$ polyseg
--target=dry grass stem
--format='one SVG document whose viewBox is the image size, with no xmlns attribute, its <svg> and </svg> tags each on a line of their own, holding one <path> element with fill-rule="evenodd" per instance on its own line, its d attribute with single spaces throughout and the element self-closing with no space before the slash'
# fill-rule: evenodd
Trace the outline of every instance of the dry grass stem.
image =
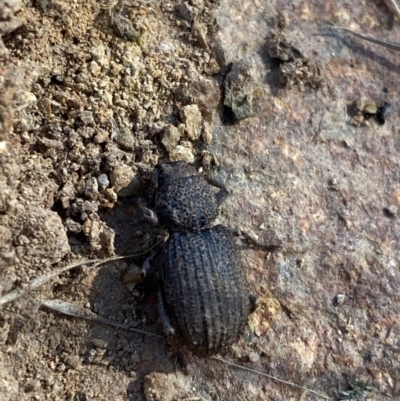
<svg viewBox="0 0 400 401">
<path fill-rule="evenodd" d="M 395 16 L 400 22 L 400 10 L 398 6 L 395 1 L 396 0 L 384 0 L 385 3 Z"/>
<path fill-rule="evenodd" d="M 100 316 L 89 310 L 81 307 L 75 304 L 58 299 L 57 299 L 42 301 L 41 306 L 65 315 L 80 318 L 91 321 L 108 325 L 130 331 L 163 339 L 167 339 L 160 335 L 139 329 L 131 328 Z M 304 387 L 285 380 L 280 379 L 262 372 L 230 362 L 219 357 L 210 357 L 209 359 L 218 361 L 230 366 L 245 370 L 255 374 L 263 376 L 273 380 L 311 393 L 325 399 L 330 400 L 330 398 L 325 395 Z"/>
<path fill-rule="evenodd" d="M 163 339 L 165 340 L 165 337 L 157 334 L 142 330 L 134 328 L 129 327 L 100 316 L 89 310 L 81 307 L 75 304 L 58 299 L 54 299 L 52 300 L 46 300 L 41 302 L 41 306 L 43 306 L 49 309 L 65 315 L 80 318 L 91 321 L 108 325 L 130 331 Z"/>
<path fill-rule="evenodd" d="M 400 51 L 400 43 L 393 42 L 381 39 L 376 38 L 370 35 L 357 32 L 345 27 L 337 26 L 330 26 L 330 28 L 347 32 L 357 37 L 370 42 L 387 48 L 392 50 L 399 51 Z"/>
<path fill-rule="evenodd" d="M 231 366 L 257 374 L 287 385 L 304 390 L 325 399 L 330 400 L 331 400 L 331 398 L 323 394 L 317 392 L 313 390 L 307 388 L 303 386 L 298 385 L 288 381 L 280 379 L 265 373 L 261 372 L 257 370 L 242 366 L 225 360 L 219 357 L 211 357 L 210 359 L 218 361 L 230 366 Z"/>
<path fill-rule="evenodd" d="M 89 268 L 96 268 L 102 265 L 111 261 L 120 260 L 139 256 L 143 254 L 148 252 L 159 244 L 159 242 L 153 246 L 143 253 L 124 256 L 114 256 L 103 260 L 99 259 L 86 259 L 82 261 L 71 264 L 62 268 L 56 269 L 33 280 L 23 287 L 18 288 L 6 294 L 0 298 L 0 308 L 5 304 L 14 301 L 24 295 L 38 289 L 47 282 L 59 275 L 67 271 L 83 265 L 94 265 Z"/>
</svg>

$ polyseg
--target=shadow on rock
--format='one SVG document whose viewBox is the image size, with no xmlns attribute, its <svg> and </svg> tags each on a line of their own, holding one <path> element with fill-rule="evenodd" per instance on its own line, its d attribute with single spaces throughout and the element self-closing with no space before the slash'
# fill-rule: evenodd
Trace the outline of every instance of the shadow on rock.
<svg viewBox="0 0 400 401">
<path fill-rule="evenodd" d="M 144 281 L 141 272 L 143 262 L 151 253 L 150 249 L 161 239 L 165 236 L 164 232 L 147 221 L 143 214 L 142 200 L 138 198 L 133 198 L 128 202 L 123 202 L 110 212 L 103 214 L 102 218 L 115 232 L 115 247 L 117 255 L 137 255 L 139 256 L 108 263 L 97 272 L 89 299 L 91 310 L 100 316 L 131 328 L 150 332 L 162 336 L 163 332 L 159 318 L 157 305 L 156 286 L 149 280 Z M 88 363 L 102 364 L 126 372 L 134 378 L 126 390 L 129 399 L 137 400 L 138 394 L 143 394 L 143 384 L 144 376 L 154 371 L 166 373 L 174 372 L 176 368 L 172 354 L 166 340 L 149 335 L 137 333 L 100 324 L 93 324 L 91 331 L 91 340 L 87 352 Z"/>
</svg>

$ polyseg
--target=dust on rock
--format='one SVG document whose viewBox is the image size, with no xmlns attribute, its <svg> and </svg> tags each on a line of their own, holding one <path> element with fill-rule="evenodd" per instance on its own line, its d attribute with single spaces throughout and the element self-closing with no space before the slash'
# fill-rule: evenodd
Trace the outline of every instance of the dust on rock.
<svg viewBox="0 0 400 401">
<path fill-rule="evenodd" d="M 112 217 L 119 196 L 135 196 L 146 190 L 153 168 L 160 159 L 172 158 L 193 161 L 201 155 L 192 142 L 211 141 L 211 126 L 214 112 L 220 98 L 220 88 L 212 78 L 204 76 L 204 70 L 211 72 L 217 69 L 208 44 L 214 21 L 212 16 L 213 2 L 197 1 L 190 5 L 192 16 L 188 19 L 178 11 L 180 2 L 105 2 L 101 3 L 34 2 L 34 7 L 14 0 L 0 4 L 0 33 L 7 49 L 0 42 L 1 56 L 6 55 L 12 63 L 2 66 L 0 113 L 2 118 L 1 134 L 0 225 L 1 294 L 5 293 L 51 269 L 54 264 L 81 257 L 113 255 L 116 245 L 124 247 L 123 232 L 111 219 L 130 221 L 123 216 Z M 66 338 L 63 329 L 73 337 L 68 322 L 58 333 L 56 320 L 50 315 L 40 322 L 44 330 L 57 331 L 56 342 L 63 344 L 53 359 L 43 349 L 50 346 L 46 334 L 39 338 L 40 347 L 24 353 L 26 367 L 19 372 L 19 389 L 15 390 L 12 379 L 8 381 L 10 398 L 14 393 L 38 396 L 49 387 L 52 399 L 65 399 L 81 393 L 72 380 L 71 386 L 62 382 L 65 375 L 83 375 L 89 360 L 81 346 Z M 66 275 L 63 284 L 46 287 L 55 296 L 62 294 L 77 302 L 87 303 L 88 293 L 79 286 L 93 286 L 94 276 L 89 272 L 76 284 Z M 130 251 L 147 249 L 160 239 L 140 224 L 129 235 Z M 34 339 L 29 328 L 39 317 L 34 313 L 19 329 L 17 347 L 28 348 Z M 94 358 L 101 366 L 138 364 L 138 353 L 129 363 L 122 356 L 103 354 Z M 32 375 L 27 372 L 36 359 L 46 361 L 42 371 L 52 378 L 46 382 L 41 374 Z M 13 309 L 2 314 L 2 327 L 7 331 L 3 345 L 12 331 Z M 132 319 L 132 304 L 121 313 L 112 313 L 115 320 Z M 86 395 L 101 399 L 101 393 L 88 386 L 89 380 L 82 390 Z M 96 303 L 94 309 L 99 313 L 104 313 L 104 303 Z M 14 312 L 19 313 L 24 308 L 17 301 Z M 122 276 L 125 268 L 116 267 L 116 274 Z M 128 284 L 137 296 L 141 294 L 134 285 Z M 121 283 L 133 278 L 126 272 Z M 193 81 L 198 88 L 193 92 L 189 89 Z M 64 285 L 68 280 L 74 284 L 71 289 Z M 133 345 L 128 353 L 133 355 L 137 347 Z M 88 331 L 78 324 L 81 335 Z M 18 28 L 13 35 L 8 34 Z"/>
<path fill-rule="evenodd" d="M 305 84 L 309 84 L 313 87 L 318 86 L 323 82 L 324 76 L 324 71 L 322 65 L 303 55 L 303 53 L 293 45 L 287 41 L 284 30 L 273 30 L 273 31 L 268 39 L 267 47 L 270 57 L 279 60 L 279 76 L 281 83 L 291 87 L 296 84 L 303 90 Z"/>
<path fill-rule="evenodd" d="M 144 382 L 144 390 L 146 398 L 146 401 L 156 401 L 154 400 L 162 401 L 189 400 L 203 401 L 204 399 L 194 390 L 193 385 L 188 384 L 186 379 L 181 377 L 181 375 L 167 374 L 155 372 L 146 376 Z"/>
</svg>

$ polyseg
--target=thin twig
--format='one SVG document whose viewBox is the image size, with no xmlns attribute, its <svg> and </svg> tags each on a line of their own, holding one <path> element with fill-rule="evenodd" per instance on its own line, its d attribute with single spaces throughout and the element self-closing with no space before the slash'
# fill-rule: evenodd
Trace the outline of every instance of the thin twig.
<svg viewBox="0 0 400 401">
<path fill-rule="evenodd" d="M 166 338 L 160 335 L 147 331 L 129 327 L 100 316 L 93 312 L 85 308 L 83 308 L 75 304 L 58 299 L 51 300 L 46 300 L 41 302 L 41 305 L 47 308 L 52 310 L 66 315 L 84 319 L 108 325 L 130 331 L 163 339 L 165 340 Z"/>
<path fill-rule="evenodd" d="M 325 399 L 330 400 L 332 399 L 327 396 L 307 388 L 293 383 L 285 380 L 280 379 L 265 373 L 261 372 L 257 370 L 242 366 L 228 361 L 219 357 L 210 357 L 209 359 L 215 360 L 237 368 L 251 372 L 271 379 L 278 382 L 297 388 L 304 390 Z"/>
<path fill-rule="evenodd" d="M 125 256 L 114 256 L 103 260 L 99 259 L 86 259 L 82 261 L 71 264 L 62 268 L 57 269 L 53 270 L 48 273 L 34 279 L 30 282 L 24 287 L 18 288 L 8 293 L 0 298 L 0 307 L 5 304 L 14 301 L 19 298 L 26 294 L 38 289 L 47 282 L 59 275 L 67 271 L 83 265 L 95 265 L 90 268 L 96 268 L 102 265 L 111 261 L 120 260 L 139 256 L 148 252 L 160 243 L 160 241 L 154 245 L 146 251 L 142 253 L 129 255 Z"/>
<path fill-rule="evenodd" d="M 54 270 L 33 280 L 24 288 L 21 287 L 8 293 L 0 298 L 0 307 L 5 304 L 9 302 L 13 301 L 30 292 L 38 289 L 44 284 L 56 276 L 64 272 L 80 266 L 86 264 L 92 264 L 102 262 L 98 259 L 94 259 L 92 260 L 86 260 L 72 264 L 62 268 Z"/>
<path fill-rule="evenodd" d="M 388 7 L 393 13 L 400 22 L 400 10 L 395 1 L 393 0 L 384 0 L 384 1 Z"/>
<path fill-rule="evenodd" d="M 89 310 L 81 307 L 75 304 L 58 299 L 54 299 L 52 300 L 46 300 L 41 302 L 41 305 L 56 312 L 70 316 L 84 319 L 108 325 L 130 331 L 137 332 L 141 334 L 152 336 L 166 340 L 166 337 L 143 330 L 128 327 L 124 325 L 100 316 Z M 218 361 L 228 365 L 260 375 L 281 383 L 307 391 L 325 399 L 330 400 L 330 398 L 325 395 L 304 387 L 285 380 L 280 379 L 257 370 L 245 367 L 228 361 L 220 357 L 213 356 L 208 358 L 209 359 Z"/>
<path fill-rule="evenodd" d="M 376 38 L 370 35 L 357 32 L 345 27 L 331 25 L 330 28 L 338 30 L 341 30 L 351 34 L 357 37 L 370 42 L 387 48 L 392 50 L 399 51 L 400 51 L 400 43 L 393 42 L 381 39 Z"/>
<path fill-rule="evenodd" d="M 131 328 L 100 316 L 89 310 L 80 307 L 72 303 L 57 299 L 41 301 L 41 305 L 47 308 L 66 315 L 80 318 L 101 323 L 130 331 L 163 339 L 167 339 L 160 335 L 139 329 Z M 124 259 L 141 255 L 142 254 L 132 254 L 134 255 L 112 257 L 102 260 L 97 259 L 89 260 L 84 260 L 52 271 L 31 281 L 25 288 L 19 288 L 11 292 L 0 298 L 0 307 L 7 303 L 15 300 L 28 293 L 38 289 L 44 284 L 61 273 L 83 265 L 95 265 L 90 268 L 95 268 L 111 261 Z M 209 359 L 215 360 L 231 366 L 257 374 L 287 385 L 304 390 L 325 399 L 330 400 L 330 398 L 325 395 L 304 387 L 285 380 L 280 379 L 262 372 L 233 363 L 217 357 L 210 357 Z M 155 246 L 159 245 L 157 243 L 144 253 L 146 253 Z"/>
</svg>

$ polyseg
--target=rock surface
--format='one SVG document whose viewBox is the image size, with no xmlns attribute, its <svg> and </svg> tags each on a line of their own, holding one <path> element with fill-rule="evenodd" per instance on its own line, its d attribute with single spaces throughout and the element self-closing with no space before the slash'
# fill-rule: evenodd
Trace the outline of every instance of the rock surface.
<svg viewBox="0 0 400 401">
<path fill-rule="evenodd" d="M 233 194 L 222 206 L 221 223 L 245 235 L 240 247 L 249 284 L 261 301 L 242 340 L 224 353 L 224 358 L 334 397 L 338 388 L 351 388 L 350 378 L 371 383 L 374 401 L 400 398 L 399 316 L 400 290 L 399 77 L 400 53 L 325 26 L 322 21 L 400 43 L 400 27 L 385 2 L 353 1 L 332 2 L 235 0 L 149 1 L 124 2 L 46 1 L 8 1 L 0 3 L 0 297 L 81 258 L 141 254 L 166 237 L 164 232 L 147 221 L 143 208 L 151 205 L 150 175 L 158 161 L 190 160 L 225 183 Z M 54 278 L 39 289 L 3 306 L 0 312 L 0 387 L 5 400 L 110 400 L 145 400 L 175 376 L 175 360 L 164 340 L 64 316 L 40 308 L 40 301 L 57 298 L 88 308 L 98 315 L 132 327 L 161 332 L 152 287 L 140 282 L 127 288 L 123 280 L 130 264 L 142 265 L 144 255 L 112 262 L 100 269 L 77 268 Z M 280 400 L 317 399 L 316 395 L 207 359 L 193 358 L 190 377 L 180 375 L 173 398 L 213 400 Z M 232 64 L 251 57 L 256 71 L 251 116 L 237 122 L 224 106 L 224 82 Z M 271 55 L 268 39 L 277 34 L 298 55 L 285 66 L 286 82 L 281 82 L 280 61 Z M 366 104 L 393 105 L 383 125 L 354 108 L 362 100 Z M 196 104 L 201 115 L 192 137 L 186 134 L 182 108 Z M 161 141 L 168 125 L 177 127 L 180 139 L 168 149 Z M 118 201 L 116 191 L 134 180 L 131 202 Z M 160 375 L 157 384 L 148 384 L 148 375 Z M 133 175 L 123 181 L 123 171 Z"/>
</svg>

